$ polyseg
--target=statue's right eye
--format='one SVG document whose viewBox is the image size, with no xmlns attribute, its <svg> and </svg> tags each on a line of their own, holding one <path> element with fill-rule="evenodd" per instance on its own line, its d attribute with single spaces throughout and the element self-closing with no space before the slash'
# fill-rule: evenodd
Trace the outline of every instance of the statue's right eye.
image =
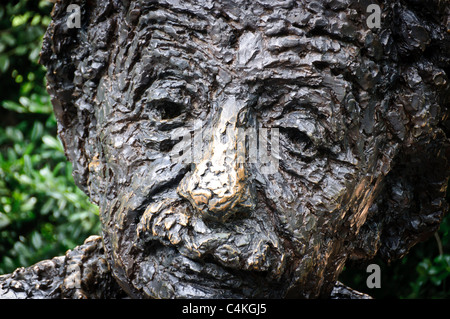
<svg viewBox="0 0 450 319">
<path fill-rule="evenodd" d="M 169 101 L 161 101 L 156 104 L 156 108 L 158 111 L 160 115 L 161 120 L 168 120 L 173 119 L 181 115 L 183 112 L 184 107 L 180 104 Z"/>
<path fill-rule="evenodd" d="M 179 103 L 174 102 L 167 99 L 163 99 L 157 100 L 155 99 L 146 104 L 144 116 L 151 123 L 151 127 L 158 130 L 165 131 L 171 130 L 184 125 L 188 115 L 186 110 L 187 108 L 185 104 Z"/>
</svg>

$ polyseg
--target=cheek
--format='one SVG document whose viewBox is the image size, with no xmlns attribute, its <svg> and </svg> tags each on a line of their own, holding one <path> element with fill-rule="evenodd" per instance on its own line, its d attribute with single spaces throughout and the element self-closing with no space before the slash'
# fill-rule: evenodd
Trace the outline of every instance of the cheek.
<svg viewBox="0 0 450 319">
<path fill-rule="evenodd" d="M 144 120 L 134 121 L 129 120 L 109 125 L 101 131 L 100 137 L 102 160 L 108 168 L 114 174 L 115 182 L 119 185 L 129 185 L 133 188 L 138 188 L 143 192 L 142 186 L 147 188 L 154 184 L 163 182 L 171 178 L 171 175 L 176 175 L 178 170 L 182 167 L 175 167 L 178 162 L 171 160 L 170 154 L 164 151 L 172 144 L 179 140 L 179 136 L 174 136 L 168 132 L 157 132 L 156 134 L 148 122 Z M 183 136 L 186 130 L 183 130 L 179 135 Z"/>
<path fill-rule="evenodd" d="M 363 174 L 354 166 L 342 163 L 334 163 L 330 160 L 322 159 L 307 164 L 299 162 L 292 164 L 297 172 L 305 172 L 301 174 L 296 174 L 284 167 L 278 172 L 265 180 L 266 184 L 261 190 L 274 210 L 280 222 L 282 228 L 296 238 L 305 241 L 313 232 L 318 234 L 318 228 L 323 228 L 323 234 L 329 233 L 340 226 L 346 213 L 350 208 L 350 202 L 356 186 L 361 182 Z"/>
</svg>

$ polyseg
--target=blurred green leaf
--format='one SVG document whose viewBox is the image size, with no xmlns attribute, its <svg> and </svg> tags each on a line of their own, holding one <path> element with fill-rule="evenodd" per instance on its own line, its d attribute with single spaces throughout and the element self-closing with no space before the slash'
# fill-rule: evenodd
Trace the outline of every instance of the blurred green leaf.
<svg viewBox="0 0 450 319">
<path fill-rule="evenodd" d="M 1 73 L 5 73 L 8 69 L 10 65 L 10 61 L 8 56 L 5 54 L 1 54 L 0 57 L 0 71 Z"/>
<path fill-rule="evenodd" d="M 24 139 L 24 136 L 21 130 L 18 129 L 13 127 L 7 127 L 5 131 L 5 135 L 12 141 L 17 143 L 14 145 L 21 145 L 21 141 L 22 143 Z"/>
<path fill-rule="evenodd" d="M 22 46 L 17 46 L 14 50 L 14 54 L 18 56 L 21 56 L 27 53 L 28 51 L 28 47 L 24 45 L 20 45 Z"/>
<path fill-rule="evenodd" d="M 39 14 L 35 14 L 37 15 L 34 15 L 30 23 L 30 24 L 34 26 L 40 24 L 41 20 L 41 16 Z"/>
<path fill-rule="evenodd" d="M 32 142 L 35 142 L 39 140 L 42 136 L 44 132 L 44 129 L 43 124 L 37 121 L 33 124 L 33 127 L 31 131 L 31 135 L 30 137 Z"/>
<path fill-rule="evenodd" d="M 31 242 L 35 249 L 40 249 L 42 246 L 43 242 L 41 237 L 39 233 L 35 231 L 31 235 Z"/>
<path fill-rule="evenodd" d="M 9 225 L 10 224 L 10 220 L 8 219 L 7 215 L 1 212 L 0 213 L 0 229 L 1 229 Z"/>
<path fill-rule="evenodd" d="M 15 45 L 16 44 L 16 40 L 14 36 L 10 33 L 9 32 L 5 32 L 0 34 L 0 42 L 5 43 L 6 45 L 11 47 Z"/>
<path fill-rule="evenodd" d="M 53 136 L 52 136 L 47 135 L 43 136 L 42 140 L 45 145 L 50 148 L 61 152 L 64 152 L 63 146 L 61 142 Z"/>
<path fill-rule="evenodd" d="M 20 113 L 24 113 L 28 111 L 24 106 L 20 104 L 13 101 L 3 101 L 2 105 L 5 109 Z"/>
<path fill-rule="evenodd" d="M 22 25 L 26 23 L 32 14 L 33 13 L 28 11 L 21 15 L 14 16 L 11 23 L 13 27 L 17 27 Z"/>
</svg>

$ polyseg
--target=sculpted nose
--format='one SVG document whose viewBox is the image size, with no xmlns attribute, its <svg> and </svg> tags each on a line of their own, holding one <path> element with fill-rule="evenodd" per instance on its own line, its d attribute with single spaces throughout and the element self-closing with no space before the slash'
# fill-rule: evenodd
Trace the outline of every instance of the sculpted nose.
<svg viewBox="0 0 450 319">
<path fill-rule="evenodd" d="M 223 106 L 219 119 L 213 127 L 211 139 L 208 145 L 202 154 L 201 160 L 195 164 L 195 169 L 183 179 L 178 187 L 178 193 L 185 198 L 188 199 L 193 206 L 203 217 L 210 218 L 217 221 L 224 221 L 233 214 L 240 211 L 250 209 L 254 207 L 254 200 L 248 182 L 247 170 L 242 159 L 243 141 L 239 136 L 240 131 L 237 126 L 237 115 L 240 109 L 234 100 Z"/>
<path fill-rule="evenodd" d="M 180 195 L 188 199 L 200 214 L 205 217 L 220 221 L 224 221 L 230 216 L 235 213 L 246 209 L 250 209 L 254 206 L 252 197 L 248 186 L 244 168 L 242 164 L 238 167 L 234 167 L 220 164 L 205 160 L 198 164 L 194 172 L 186 177 L 180 184 L 178 190 Z"/>
</svg>

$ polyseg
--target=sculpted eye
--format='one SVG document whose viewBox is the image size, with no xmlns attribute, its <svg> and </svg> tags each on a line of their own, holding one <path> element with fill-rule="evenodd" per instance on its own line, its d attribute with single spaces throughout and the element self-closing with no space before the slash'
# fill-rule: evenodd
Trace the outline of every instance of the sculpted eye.
<svg viewBox="0 0 450 319">
<path fill-rule="evenodd" d="M 183 113 L 183 109 L 184 109 L 182 105 L 173 102 L 167 101 L 161 101 L 156 104 L 156 108 L 159 112 L 162 121 L 163 120 L 168 120 L 173 119 L 179 116 Z"/>
<path fill-rule="evenodd" d="M 180 103 L 173 102 L 164 98 L 159 100 L 153 100 L 148 103 L 145 108 L 145 117 L 152 123 L 152 127 L 163 131 L 171 130 L 178 127 L 183 126 L 185 122 L 187 114 L 185 105 Z"/>
<path fill-rule="evenodd" d="M 281 127 L 279 128 L 281 135 L 281 142 L 284 147 L 292 154 L 302 157 L 309 157 L 313 156 L 318 152 L 312 140 L 308 136 L 307 134 L 295 128 L 290 127 L 286 128 Z"/>
</svg>

